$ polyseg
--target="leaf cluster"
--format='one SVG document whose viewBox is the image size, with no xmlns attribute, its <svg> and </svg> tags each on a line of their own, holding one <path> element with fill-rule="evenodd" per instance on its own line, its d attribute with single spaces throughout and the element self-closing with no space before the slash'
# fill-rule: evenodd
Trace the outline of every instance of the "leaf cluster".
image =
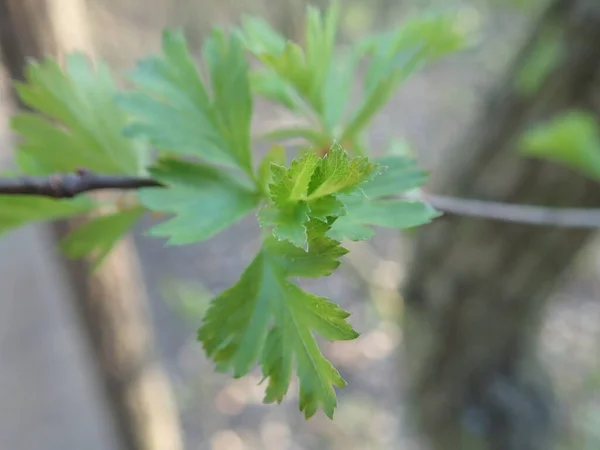
<svg viewBox="0 0 600 450">
<path fill-rule="evenodd" d="M 20 97 L 32 111 L 17 114 L 11 124 L 21 139 L 16 153 L 19 172 L 35 176 L 84 168 L 100 173 L 152 176 L 165 187 L 140 189 L 127 198 L 81 196 L 70 201 L 0 195 L 0 230 L 7 230 L 31 221 L 50 220 L 91 213 L 92 217 L 61 244 L 69 256 L 92 258 L 97 268 L 115 243 L 148 211 L 168 217 L 148 231 L 150 235 L 166 239 L 167 245 L 182 245 L 204 241 L 254 213 L 264 233 L 261 247 L 237 283 L 211 300 L 198 334 L 207 355 L 222 369 L 239 378 L 259 364 L 267 384 L 265 402 L 281 402 L 295 373 L 299 380 L 300 408 L 308 419 L 320 409 L 332 418 L 336 404 L 335 387 L 345 386 L 344 380 L 319 349 L 315 334 L 329 341 L 355 339 L 358 335 L 346 320 L 349 314 L 327 299 L 303 291 L 294 279 L 330 276 L 347 252 L 341 241 L 370 239 L 376 227 L 403 229 L 427 223 L 438 213 L 422 202 L 405 198 L 406 193 L 424 184 L 426 175 L 409 156 L 390 152 L 382 157 L 369 156 L 366 129 L 404 80 L 422 66 L 461 48 L 466 42 L 453 17 L 428 15 L 412 18 L 394 30 L 373 35 L 344 52 L 335 45 L 340 6 L 336 2 L 325 12 L 308 7 L 304 46 L 286 40 L 261 19 L 246 17 L 235 30 L 214 29 L 204 42 L 199 63 L 191 53 L 181 31 L 164 31 L 161 53 L 144 58 L 126 78 L 131 87 L 122 90 L 108 67 L 76 53 L 69 56 L 64 67 L 50 59 L 28 65 L 25 82 L 16 84 Z M 257 95 L 279 104 L 306 121 L 305 127 L 279 128 L 265 137 L 275 143 L 263 159 L 255 161 L 251 131 L 254 99 Z M 357 108 L 347 108 L 360 68 L 366 70 Z M 305 144 L 288 165 L 284 143 L 290 138 L 301 138 Z M 249 58 L 257 58 L 259 67 L 251 68 Z"/>
</svg>

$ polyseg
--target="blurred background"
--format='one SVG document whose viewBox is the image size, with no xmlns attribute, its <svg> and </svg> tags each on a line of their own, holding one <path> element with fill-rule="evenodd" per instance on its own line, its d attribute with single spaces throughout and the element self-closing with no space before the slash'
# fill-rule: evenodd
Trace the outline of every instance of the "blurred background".
<svg viewBox="0 0 600 450">
<path fill-rule="evenodd" d="M 379 232 L 375 240 L 349 245 L 350 253 L 335 275 L 308 285 L 317 294 L 329 296 L 351 313 L 351 324 L 362 334 L 358 340 L 324 345 L 325 352 L 349 384 L 338 392 L 339 405 L 333 422 L 320 414 L 306 422 L 298 411 L 295 384 L 282 405 L 262 405 L 263 388 L 259 372 L 236 380 L 216 372 L 195 339 L 199 322 L 211 296 L 234 283 L 251 258 L 258 241 L 255 220 L 251 217 L 206 243 L 166 249 L 162 240 L 142 236 L 153 219 L 147 218 L 134 234 L 135 250 L 140 270 L 119 283 L 133 282 L 143 328 L 155 359 L 152 386 L 171 400 L 152 401 L 153 388 L 123 400 L 122 414 L 138 414 L 137 432 L 146 434 L 151 408 L 161 409 L 166 428 L 153 433 L 179 433 L 182 444 L 166 442 L 161 447 L 124 445 L 116 423 L 130 422 L 119 415 L 110 396 L 129 396 L 127 389 L 105 383 L 107 367 L 97 364 L 97 353 L 89 337 L 90 312 L 83 321 L 77 305 L 83 301 L 55 247 L 54 233 L 47 225 L 28 226 L 0 237 L 0 450 L 135 449 L 295 450 L 306 449 L 427 449 L 412 426 L 407 406 L 403 316 L 405 311 L 401 289 L 408 273 L 414 233 Z M 406 139 L 415 150 L 422 167 L 432 172 L 433 179 L 473 123 L 484 113 L 487 100 L 524 44 L 547 1 L 471 0 L 342 0 L 341 46 L 375 31 L 400 24 L 407 15 L 429 9 L 455 12 L 464 28 L 474 31 L 478 39 L 469 49 L 430 66 L 408 80 L 370 128 L 373 147 L 386 145 L 390 137 Z M 32 4 L 45 16 L 37 19 L 52 22 L 61 49 L 82 48 L 123 71 L 132 68 L 136 60 L 158 50 L 163 27 L 182 27 L 196 52 L 211 26 L 236 23 L 242 14 L 260 15 L 291 39 L 303 39 L 304 0 L 56 0 L 47 7 L 22 0 L 23 12 Z M 539 354 L 550 373 L 561 408 L 556 444 L 569 449 L 600 449 L 600 302 L 600 246 L 592 240 L 569 266 L 567 274 L 552 293 L 543 312 Z M 9 88 L 10 70 L 2 66 L 0 101 L 0 153 L 4 167 L 10 166 L 13 141 L 8 121 L 16 106 Z M 254 125 L 257 134 L 294 119 L 266 102 L 257 102 Z M 107 303 L 120 301 L 109 297 L 100 300 Z M 326 1 L 311 3 L 324 8 Z"/>
</svg>

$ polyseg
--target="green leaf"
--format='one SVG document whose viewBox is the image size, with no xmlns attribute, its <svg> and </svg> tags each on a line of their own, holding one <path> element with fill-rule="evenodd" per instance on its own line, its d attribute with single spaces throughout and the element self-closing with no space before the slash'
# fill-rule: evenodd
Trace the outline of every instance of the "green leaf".
<svg viewBox="0 0 600 450">
<path fill-rule="evenodd" d="M 594 179 L 600 179 L 600 130 L 596 120 L 591 114 L 585 112 L 574 111 L 556 116 L 548 122 L 532 127 L 521 136 L 519 143 L 519 148 L 522 153 L 529 156 L 545 159 L 562 164 L 573 169 L 577 170 Z"/>
<path fill-rule="evenodd" d="M 350 315 L 326 299 L 305 292 L 289 281 L 288 277 L 297 275 L 320 276 L 327 274 L 338 264 L 337 258 L 342 252 L 337 244 L 322 237 L 320 242 L 312 242 L 308 253 L 283 242 L 271 242 L 266 244 L 242 275 L 237 284 L 226 290 L 213 300 L 198 334 L 208 356 L 216 362 L 220 370 L 232 372 L 235 377 L 240 377 L 248 373 L 256 363 L 260 363 L 264 377 L 268 382 L 264 399 L 265 403 L 280 402 L 288 391 L 295 361 L 300 390 L 299 406 L 307 418 L 313 416 L 320 407 L 332 419 L 337 402 L 334 387 L 342 387 L 346 384 L 338 372 L 322 354 L 314 337 L 315 332 L 330 341 L 355 339 L 358 335 L 345 320 Z M 319 256 L 311 256 L 314 246 Z M 320 262 L 316 266 L 310 264 L 311 260 Z"/>
<path fill-rule="evenodd" d="M 280 145 L 274 145 L 269 151 L 262 160 L 258 169 L 258 182 L 264 193 L 269 193 L 269 185 L 272 181 L 272 163 L 281 166 L 286 166 L 286 157 L 285 148 Z"/>
<path fill-rule="evenodd" d="M 320 159 L 319 164 L 314 171 L 314 174 L 311 179 L 308 194 L 308 199 L 314 199 L 327 196 L 333 194 L 338 194 L 349 193 L 363 183 L 377 174 L 380 169 L 377 164 L 370 162 L 368 158 L 364 157 L 355 157 L 351 159 L 343 148 L 338 145 L 334 145 L 324 157 Z"/>
<path fill-rule="evenodd" d="M 276 73 L 270 70 L 263 69 L 250 74 L 250 81 L 252 91 L 261 96 L 269 100 L 284 106 L 293 112 L 298 112 L 302 109 L 301 105 L 302 101 L 299 97 L 298 94 L 290 84 Z"/>
<path fill-rule="evenodd" d="M 286 106 L 292 110 L 314 115 L 323 111 L 324 103 L 323 88 L 332 63 L 340 9 L 338 2 L 334 2 L 323 16 L 318 8 L 307 6 L 306 35 L 306 51 L 295 43 L 286 40 L 272 29 L 264 20 L 256 19 L 243 21 L 241 34 L 246 48 L 264 64 L 268 70 L 260 71 L 254 86 L 262 95 Z M 308 109 L 305 103 L 311 106 Z"/>
<path fill-rule="evenodd" d="M 400 84 L 419 69 L 441 57 L 463 48 L 467 42 L 466 37 L 458 25 L 458 17 L 453 15 L 431 15 L 427 14 L 414 17 L 406 21 L 395 30 L 385 32 L 372 37 L 356 47 L 371 57 L 366 71 L 364 99 L 348 122 L 342 136 L 342 141 L 349 140 L 362 131 L 374 116 L 390 99 Z"/>
<path fill-rule="evenodd" d="M 344 52 L 339 56 L 330 64 L 323 84 L 322 91 L 323 102 L 322 115 L 323 124 L 330 134 L 334 135 L 343 118 L 347 104 L 352 95 L 352 89 L 360 54 L 357 50 Z"/>
<path fill-rule="evenodd" d="M 278 55 L 268 54 L 259 55 L 262 61 L 275 71 L 281 77 L 289 82 L 298 92 L 301 95 L 311 103 L 316 110 L 318 110 L 320 99 L 314 97 L 313 80 L 311 69 L 306 62 L 306 57 L 303 50 L 298 44 L 288 41 L 286 44 L 282 53 Z"/>
<path fill-rule="evenodd" d="M 91 219 L 81 226 L 73 231 L 63 239 L 60 245 L 61 250 L 68 256 L 72 258 L 79 258 L 87 256 L 91 256 L 93 261 L 92 271 L 99 267 L 114 246 L 135 224 L 140 218 L 146 210 L 141 207 L 134 207 L 129 209 Z"/>
<path fill-rule="evenodd" d="M 373 160 L 378 164 L 386 168 L 375 177 L 361 188 L 366 196 L 372 198 L 397 195 L 404 192 L 420 187 L 427 181 L 428 173 L 420 169 L 414 159 L 405 156 L 392 154 Z"/>
<path fill-rule="evenodd" d="M 307 197 L 309 186 L 313 175 L 320 161 L 318 155 L 313 151 L 307 151 L 298 159 L 293 160 L 289 169 L 279 166 L 272 166 L 273 182 L 270 186 L 271 199 L 279 206 L 284 206 L 289 202 L 304 201 Z"/>
<path fill-rule="evenodd" d="M 421 61 L 420 57 L 421 51 L 417 48 L 404 51 L 396 56 L 393 66 L 387 68 L 389 72 L 375 82 L 371 82 L 371 85 L 367 84 L 366 94 L 362 102 L 350 119 L 345 129 L 342 140 L 350 139 L 356 133 L 362 131 L 371 120 L 383 107 L 391 98 L 396 91 L 401 81 L 407 78 L 409 74 L 415 72 L 420 66 Z"/>
<path fill-rule="evenodd" d="M 241 22 L 242 25 L 240 33 L 240 37 L 243 42 L 245 47 L 254 54 L 280 54 L 284 50 L 286 43 L 286 39 L 271 27 L 267 21 L 262 18 L 243 15 Z"/>
<path fill-rule="evenodd" d="M 361 186 L 362 195 L 339 195 L 337 199 L 344 204 L 346 214 L 339 214 L 333 223 L 328 233 L 329 237 L 338 240 L 345 238 L 353 240 L 365 240 L 371 238 L 374 234 L 372 227 L 379 227 L 399 229 L 405 229 L 428 223 L 440 214 L 428 205 L 417 201 L 411 201 L 397 198 L 401 194 L 421 186 L 427 181 L 427 174 L 419 169 L 415 160 L 404 155 L 391 153 L 374 161 L 386 170 L 379 171 L 377 175 Z"/>
<path fill-rule="evenodd" d="M 307 233 L 305 223 L 311 218 L 308 214 L 310 209 L 307 203 L 303 201 L 299 201 L 294 203 L 292 202 L 279 207 L 273 205 L 262 208 L 258 215 L 259 223 L 260 227 L 272 227 L 272 235 L 278 239 L 282 240 L 286 240 L 301 248 L 308 249 Z"/>
<path fill-rule="evenodd" d="M 165 160 L 151 170 L 152 176 L 168 186 L 164 188 L 150 188 L 139 190 L 140 202 L 150 210 L 175 214 L 175 217 L 154 227 L 149 233 L 154 236 L 168 237 L 169 245 L 179 245 L 206 240 L 225 228 L 230 226 L 251 212 L 258 204 L 260 196 L 251 183 L 210 166 L 175 160 Z"/>
<path fill-rule="evenodd" d="M 269 55 L 275 58 L 280 57 L 286 48 L 287 40 L 277 32 L 262 18 L 243 16 L 242 25 L 239 35 L 246 49 L 261 60 Z M 252 90 L 263 97 L 280 104 L 293 111 L 297 111 L 301 109 L 300 103 L 302 103 L 298 93 L 287 77 L 281 75 L 268 66 L 252 72 L 250 76 Z M 291 72 L 296 69 L 290 67 Z"/>
<path fill-rule="evenodd" d="M 250 125 L 252 113 L 252 102 L 248 72 L 248 66 L 240 39 L 237 35 L 226 36 L 223 31 L 216 28 L 204 43 L 203 52 L 209 75 L 212 92 L 212 98 L 208 93 L 181 32 L 166 31 L 163 36 L 163 54 L 159 57 L 148 58 L 137 65 L 137 70 L 130 76 L 138 90 L 121 97 L 120 102 L 136 117 L 126 129 L 126 133 L 131 136 L 142 136 L 148 138 L 155 147 L 177 154 L 196 156 L 214 164 L 240 168 L 248 174 L 252 173 L 250 145 Z"/>
<path fill-rule="evenodd" d="M 339 267 L 340 263 L 339 259 L 349 252 L 339 244 L 339 242 L 325 236 L 330 227 L 327 223 L 316 220 L 312 220 L 307 223 L 307 236 L 309 244 L 309 251 L 300 248 L 286 241 L 281 241 L 270 239 L 266 241 L 265 245 L 269 253 L 273 258 L 277 259 L 278 264 L 285 268 L 287 274 L 291 277 L 318 278 L 331 275 L 332 272 Z"/>
<path fill-rule="evenodd" d="M 315 107 L 317 111 L 322 112 L 324 107 L 322 92 L 325 81 L 329 72 L 334 52 L 340 12 L 340 6 L 339 1 L 333 1 L 330 7 L 326 9 L 325 17 L 322 17 L 321 11 L 317 8 L 311 5 L 307 5 L 306 32 L 306 65 L 311 71 L 311 88 L 308 97 L 314 99 L 312 103 Z"/>
<path fill-rule="evenodd" d="M 213 97 L 213 107 L 221 133 L 240 166 L 251 175 L 252 171 L 251 134 L 250 132 L 253 106 L 249 77 L 249 69 L 242 42 L 237 35 L 228 36 L 221 30 L 215 28 L 203 47 L 203 56 L 209 70 Z"/>
<path fill-rule="evenodd" d="M 22 226 L 30 222 L 35 222 L 48 221 L 68 218 L 89 212 L 94 208 L 95 204 L 90 198 L 83 196 L 67 200 L 59 200 L 43 197 L 20 195 L 0 195 L 0 233 Z"/>
<path fill-rule="evenodd" d="M 334 146 L 327 155 L 320 158 L 313 150 L 306 151 L 300 158 L 293 161 L 289 169 L 272 164 L 273 181 L 269 186 L 270 196 L 273 204 L 262 209 L 259 214 L 259 224 L 263 227 L 273 227 L 272 235 L 279 239 L 286 240 L 303 249 L 308 247 L 306 224 L 311 217 L 325 222 L 331 216 L 345 215 L 345 206 L 335 196 L 342 193 L 351 193 L 379 170 L 376 164 L 369 162 L 367 158 L 361 157 L 350 158 L 340 146 Z"/>
<path fill-rule="evenodd" d="M 293 161 L 289 169 L 275 164 L 271 164 L 272 182 L 269 186 L 270 197 L 275 204 L 262 209 L 259 214 L 259 224 L 263 227 L 273 227 L 272 235 L 279 239 L 286 239 L 301 248 L 307 248 L 307 237 L 305 224 L 309 219 L 308 213 L 310 209 L 305 200 L 312 175 L 319 161 L 317 154 L 312 151 L 307 151 L 301 158 Z"/>
<path fill-rule="evenodd" d="M 378 227 L 398 229 L 405 229 L 429 223 L 440 214 L 430 206 L 421 202 L 404 200 L 388 199 L 370 199 L 344 196 L 343 201 L 346 206 L 347 214 L 335 219 L 327 236 L 336 240 L 347 238 L 354 241 L 370 239 L 374 235 L 373 226 Z"/>
<path fill-rule="evenodd" d="M 335 195 L 327 195 L 329 196 L 320 197 L 310 201 L 310 217 L 317 219 L 323 222 L 327 222 L 330 217 L 338 217 L 346 214 L 346 209 L 344 203 L 338 199 Z"/>
<path fill-rule="evenodd" d="M 47 59 L 40 63 L 31 63 L 26 67 L 25 82 L 15 84 L 21 100 L 35 112 L 19 113 L 11 119 L 12 129 L 22 138 L 16 154 L 25 154 L 34 161 L 37 173 L 70 172 L 82 167 L 101 173 L 129 174 L 134 175 L 142 173 L 148 157 L 141 143 L 124 137 L 121 132 L 127 121 L 127 116 L 118 106 L 114 98 L 118 91 L 108 68 L 102 62 L 95 62 L 95 69 L 87 57 L 77 52 L 68 56 L 64 70 L 53 59 Z"/>
</svg>

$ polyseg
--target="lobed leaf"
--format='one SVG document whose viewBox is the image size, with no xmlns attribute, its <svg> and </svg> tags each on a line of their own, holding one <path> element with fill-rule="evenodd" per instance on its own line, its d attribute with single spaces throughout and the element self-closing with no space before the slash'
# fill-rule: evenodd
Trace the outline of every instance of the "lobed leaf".
<svg viewBox="0 0 600 450">
<path fill-rule="evenodd" d="M 22 138 L 16 154 L 24 154 L 34 161 L 37 173 L 70 172 L 82 167 L 101 173 L 129 174 L 134 175 L 142 173 L 148 157 L 142 144 L 124 137 L 121 132 L 127 121 L 126 113 L 117 105 L 114 98 L 118 91 L 109 69 L 102 62 L 96 62 L 94 68 L 86 55 L 74 53 L 67 56 L 65 69 L 61 68 L 55 60 L 49 58 L 40 63 L 29 64 L 26 69 L 25 81 L 16 83 L 16 89 L 22 101 L 34 111 L 17 114 L 11 121 L 12 129 Z"/>
<path fill-rule="evenodd" d="M 295 43 L 286 40 L 262 19 L 243 19 L 241 34 L 246 48 L 264 64 L 263 69 L 253 73 L 253 88 L 261 95 L 285 106 L 293 111 L 309 115 L 313 118 L 324 114 L 326 109 L 329 118 L 337 112 L 325 103 L 335 98 L 331 91 L 331 80 L 334 62 L 335 39 L 338 27 L 340 6 L 336 0 L 323 15 L 317 7 L 307 6 L 306 41 L 305 49 Z"/>
<path fill-rule="evenodd" d="M 362 190 L 367 197 L 374 198 L 397 195 L 404 192 L 420 187 L 427 181 L 428 174 L 418 167 L 414 159 L 404 156 L 392 154 L 373 160 L 378 164 L 385 168 L 367 183 L 362 186 Z"/>
<path fill-rule="evenodd" d="M 306 293 L 288 280 L 289 276 L 306 276 L 317 277 L 327 275 L 340 263 L 336 260 L 346 251 L 335 242 L 323 237 L 316 237 L 310 241 L 309 251 L 301 250 L 287 243 L 268 240 L 256 257 L 242 275 L 237 284 L 223 292 L 212 301 L 198 335 L 208 356 L 215 361 L 221 370 L 232 372 L 235 377 L 244 376 L 258 362 L 268 383 L 264 402 L 281 402 L 288 390 L 295 362 L 300 389 L 299 407 L 308 419 L 321 407 L 331 419 L 337 403 L 334 387 L 344 387 L 345 382 L 338 372 L 322 354 L 313 334 L 317 333 L 328 340 L 342 340 L 355 339 L 358 335 L 345 320 L 350 315 L 324 298 Z"/>
<path fill-rule="evenodd" d="M 396 154 L 390 154 L 376 160 L 378 164 L 387 169 L 380 172 L 373 178 L 360 187 L 363 195 L 340 195 L 336 198 L 344 204 L 346 213 L 335 218 L 327 234 L 331 239 L 340 240 L 347 238 L 355 241 L 370 239 L 374 234 L 373 227 L 404 229 L 424 224 L 439 216 L 438 212 L 426 204 L 418 201 L 399 199 L 398 196 L 404 192 L 420 187 L 427 179 L 426 173 L 418 169 L 415 161 L 405 156 Z"/>
<path fill-rule="evenodd" d="M 351 159 L 343 148 L 339 145 L 334 145 L 324 157 L 319 161 L 319 165 L 315 169 L 311 179 L 308 194 L 308 199 L 314 199 L 327 196 L 333 194 L 338 194 L 349 193 L 363 183 L 367 181 L 378 173 L 379 167 L 374 163 L 370 162 L 367 157 L 355 157 Z"/>
<path fill-rule="evenodd" d="M 164 160 L 151 170 L 151 174 L 158 180 L 168 186 L 164 188 L 146 188 L 138 191 L 141 203 L 149 209 L 155 211 L 174 214 L 176 216 L 150 229 L 149 235 L 167 237 L 169 245 L 179 245 L 206 240 L 222 230 L 232 225 L 252 211 L 258 204 L 260 196 L 251 183 L 210 166 L 188 162 L 173 160 Z"/>
<path fill-rule="evenodd" d="M 248 66 L 240 39 L 236 34 L 227 35 L 219 29 L 214 29 L 203 45 L 203 56 L 208 69 L 212 95 L 210 96 L 188 49 L 184 36 L 180 32 L 166 31 L 163 36 L 163 54 L 140 62 L 131 77 L 138 90 L 122 96 L 119 102 L 134 115 L 134 119 L 125 130 L 128 136 L 138 136 L 148 138 L 153 145 L 174 154 L 196 156 L 207 162 L 241 169 L 250 175 L 252 171 L 250 144 L 250 127 L 252 107 Z"/>
<path fill-rule="evenodd" d="M 273 240 L 267 240 L 265 244 L 268 251 L 278 262 L 278 264 L 285 268 L 287 274 L 291 277 L 316 278 L 330 275 L 340 264 L 339 258 L 347 254 L 347 250 L 341 246 L 339 242 L 328 237 L 326 235 L 330 228 L 327 223 L 317 220 L 312 220 L 307 223 L 307 237 L 309 245 L 309 252 L 285 241 Z"/>
<path fill-rule="evenodd" d="M 344 196 L 343 201 L 346 207 L 347 214 L 336 219 L 326 236 L 336 240 L 347 238 L 354 241 L 370 239 L 374 235 L 373 226 L 385 228 L 404 229 L 410 228 L 428 223 L 440 214 L 426 203 L 415 201 L 391 199 L 369 199 L 357 197 L 348 197 Z"/>
<path fill-rule="evenodd" d="M 286 240 L 306 250 L 308 245 L 308 239 L 306 223 L 312 218 L 327 222 L 328 217 L 344 215 L 346 211 L 343 203 L 336 198 L 338 194 L 351 193 L 378 171 L 378 166 L 361 157 L 350 158 L 340 146 L 335 146 L 321 158 L 312 150 L 307 151 L 298 159 L 294 160 L 288 168 L 272 164 L 272 181 L 269 186 L 270 198 L 274 203 L 263 208 L 259 213 L 259 222 L 262 227 L 272 227 L 272 233 L 277 239 Z"/>
</svg>

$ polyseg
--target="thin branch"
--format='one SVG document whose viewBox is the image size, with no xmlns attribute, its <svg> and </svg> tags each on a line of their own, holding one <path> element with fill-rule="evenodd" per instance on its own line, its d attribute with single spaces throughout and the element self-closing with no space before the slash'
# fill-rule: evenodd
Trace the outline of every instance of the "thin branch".
<svg viewBox="0 0 600 450">
<path fill-rule="evenodd" d="M 564 208 L 556 208 L 465 199 L 420 192 L 418 198 L 443 213 L 534 225 L 541 225 L 570 228 L 600 228 L 600 209 Z M 110 189 L 131 190 L 149 187 L 164 187 L 163 184 L 151 178 L 122 175 L 103 175 L 80 169 L 74 173 L 54 174 L 47 177 L 28 177 L 0 178 L 0 195 L 22 195 L 43 196 L 57 199 L 74 197 L 87 192 Z"/>
<path fill-rule="evenodd" d="M 473 200 L 423 193 L 421 197 L 422 201 L 426 202 L 439 211 L 450 214 L 483 218 L 508 222 L 569 228 L 600 228 L 600 209 L 580 208 L 556 208 L 526 205 L 521 205 L 487 201 Z"/>
<path fill-rule="evenodd" d="M 120 175 L 108 175 L 98 174 L 85 170 L 79 170 L 74 173 L 60 174 L 54 174 L 47 177 L 28 177 L 0 178 L 0 194 L 17 195 L 28 195 L 49 197 L 57 199 L 72 198 L 80 194 L 94 191 L 112 189 L 127 190 L 148 187 L 162 187 L 161 183 L 151 178 Z"/>
</svg>

